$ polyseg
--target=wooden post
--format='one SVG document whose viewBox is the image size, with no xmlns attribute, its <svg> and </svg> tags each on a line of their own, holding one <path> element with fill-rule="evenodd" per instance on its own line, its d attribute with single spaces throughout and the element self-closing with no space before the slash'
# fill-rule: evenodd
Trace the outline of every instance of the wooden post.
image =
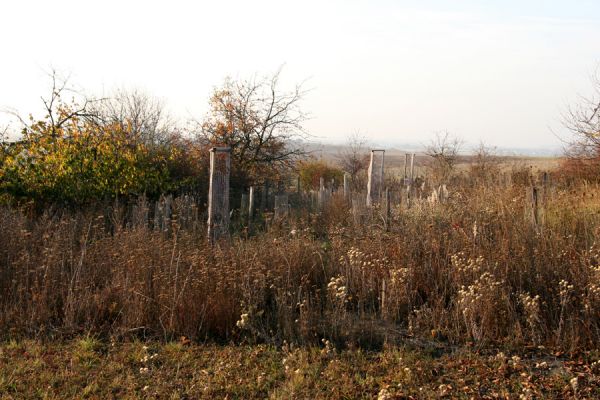
<svg viewBox="0 0 600 400">
<path fill-rule="evenodd" d="M 284 194 L 275 196 L 274 215 L 275 221 L 279 221 L 287 217 L 289 213 L 289 208 L 288 195 Z"/>
<path fill-rule="evenodd" d="M 255 191 L 254 186 L 250 186 L 249 191 L 249 199 L 248 218 L 250 222 L 253 218 L 254 216 L 255 198 Z"/>
<path fill-rule="evenodd" d="M 385 221 L 386 221 L 385 225 L 386 231 L 389 231 L 391 219 L 391 194 L 388 187 L 387 189 L 386 187 L 385 195 L 386 193 L 386 204 Z"/>
<path fill-rule="evenodd" d="M 269 188 L 268 181 L 265 181 L 264 186 L 263 184 L 263 189 L 261 193 L 261 208 L 264 214 L 265 211 L 266 212 L 267 209 L 268 193 Z"/>
<path fill-rule="evenodd" d="M 344 197 L 346 201 L 348 201 L 350 193 L 350 188 L 349 175 L 348 173 L 344 173 L 343 183 Z"/>
<path fill-rule="evenodd" d="M 215 147 L 210 150 L 210 167 L 209 184 L 208 207 L 208 219 L 207 223 L 208 227 L 208 241 L 212 244 L 220 238 L 228 235 L 229 223 L 229 185 L 230 163 L 230 153 L 231 149 L 228 147 Z"/>
<path fill-rule="evenodd" d="M 550 195 L 550 187 L 549 176 L 547 172 L 543 172 L 542 183 L 541 205 L 541 209 L 540 222 L 543 227 L 546 222 L 546 213 L 548 202 Z"/>
<path fill-rule="evenodd" d="M 411 204 L 412 191 L 414 176 L 414 159 L 415 153 L 405 153 L 404 177 L 404 184 L 406 192 L 407 203 L 407 208 L 410 208 Z"/>
<path fill-rule="evenodd" d="M 404 182 L 405 186 L 408 186 L 408 171 L 409 159 L 409 155 L 407 152 L 405 155 L 404 175 Z"/>
<path fill-rule="evenodd" d="M 209 179 L 208 209 L 207 236 L 210 244 L 214 244 L 214 237 L 213 239 L 214 231 L 213 225 L 214 223 L 214 208 L 215 186 L 214 182 L 216 173 L 215 170 L 215 150 L 214 148 L 210 150 Z"/>
<path fill-rule="evenodd" d="M 540 221 L 539 220 L 539 190 L 536 186 L 532 187 L 532 197 L 533 219 L 533 223 L 536 228 L 538 227 Z"/>
<path fill-rule="evenodd" d="M 362 226 L 364 224 L 365 214 L 365 204 L 363 199 L 357 194 L 351 199 L 352 211 L 355 226 L 358 227 Z"/>
<path fill-rule="evenodd" d="M 411 187 L 414 181 L 414 166 L 415 154 L 413 153 L 411 154 L 410 163 L 410 179 Z"/>
<path fill-rule="evenodd" d="M 385 155 L 385 151 L 382 151 L 382 153 L 381 158 L 382 156 L 381 162 L 379 182 L 380 183 L 379 192 L 379 200 L 381 203 L 384 193 L 384 188 L 385 184 L 384 179 L 384 167 Z"/>
<path fill-rule="evenodd" d="M 539 226 L 540 221 L 539 214 L 539 189 L 533 185 L 527 188 L 527 208 L 528 218 L 531 225 L 536 230 Z"/>
<path fill-rule="evenodd" d="M 324 203 L 325 189 L 324 177 L 320 177 L 319 184 L 318 199 L 318 207 L 319 211 L 321 211 L 323 207 Z"/>
<path fill-rule="evenodd" d="M 386 314 L 386 283 L 385 278 L 382 282 L 380 298 L 380 313 L 381 317 L 385 318 Z"/>
<path fill-rule="evenodd" d="M 369 208 L 372 204 L 372 180 L 373 168 L 374 156 L 374 152 L 375 151 L 371 150 L 370 157 L 370 161 L 368 171 L 367 191 L 367 195 L 366 204 Z"/>
<path fill-rule="evenodd" d="M 368 172 L 367 193 L 366 205 L 370 207 L 376 203 L 381 202 L 383 196 L 384 176 L 384 170 L 385 150 L 372 149 L 371 154 Z M 375 152 L 381 152 L 381 165 L 378 171 L 375 170 Z"/>
<path fill-rule="evenodd" d="M 240 213 L 240 223 L 242 224 L 246 224 L 248 219 L 249 204 L 249 198 L 248 194 L 244 193 L 243 192 L 241 196 Z"/>
<path fill-rule="evenodd" d="M 439 188 L 439 191 L 440 201 L 444 203 L 448 200 L 449 194 L 446 184 L 441 184 Z"/>
</svg>

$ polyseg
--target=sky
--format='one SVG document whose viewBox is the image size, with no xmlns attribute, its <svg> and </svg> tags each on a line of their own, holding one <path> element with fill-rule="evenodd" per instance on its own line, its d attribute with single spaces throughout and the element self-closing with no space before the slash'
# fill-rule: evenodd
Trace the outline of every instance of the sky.
<svg viewBox="0 0 600 400">
<path fill-rule="evenodd" d="M 304 128 L 320 142 L 343 142 L 348 135 L 359 132 L 377 144 L 427 143 L 436 132 L 446 131 L 470 144 L 482 142 L 492 146 L 528 148 L 558 147 L 568 135 L 560 120 L 567 107 L 593 94 L 590 78 L 600 65 L 600 0 L 410 1 L 392 0 L 216 1 L 71 1 L 67 0 L 37 1 L 20 0 L 0 2 L 0 32 L 2 55 L 0 62 L 0 109 L 12 108 L 24 115 L 41 115 L 41 96 L 49 92 L 51 68 L 70 77 L 70 83 L 91 95 L 104 96 L 119 88 L 140 89 L 164 101 L 172 115 L 183 122 L 191 118 L 200 119 L 207 113 L 210 94 L 228 76 L 240 79 L 276 72 L 282 65 L 281 89 L 291 88 L 301 81 L 308 90 L 301 107 L 311 115 Z M 9 115 L 0 115 L 0 127 L 10 122 Z"/>
</svg>

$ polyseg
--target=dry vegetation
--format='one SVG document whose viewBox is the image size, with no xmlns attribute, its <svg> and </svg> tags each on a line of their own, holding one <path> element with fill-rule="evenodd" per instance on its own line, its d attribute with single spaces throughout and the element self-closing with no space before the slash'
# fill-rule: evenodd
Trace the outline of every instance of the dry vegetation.
<svg viewBox="0 0 600 400">
<path fill-rule="evenodd" d="M 23 121 L 23 138 L 11 144 L 0 136 L 0 398 L 267 398 L 459 398 L 598 398 L 600 366 L 600 253 L 599 108 L 593 99 L 568 114 L 566 127 L 575 134 L 574 145 L 563 160 L 499 157 L 483 144 L 468 156 L 459 151 L 462 143 L 447 132 L 440 132 L 409 172 L 402 152 L 386 154 L 386 199 L 404 192 L 402 204 L 388 212 L 383 207 L 365 208 L 366 195 L 355 193 L 354 201 L 329 191 L 349 173 L 351 190 L 357 192 L 366 187 L 367 141 L 356 134 L 334 158 L 342 169 L 319 160 L 308 160 L 297 139 L 305 138 L 301 87 L 281 92 L 277 73 L 264 79 L 228 80 L 211 95 L 209 114 L 192 129 L 181 130 L 166 117 L 160 104 L 139 93 L 121 93 L 111 100 L 62 101 L 69 87 L 53 74 L 51 95 L 43 100 L 47 114 L 42 120 Z M 263 188 L 254 221 L 248 225 L 240 209 L 232 213 L 231 237 L 210 246 L 201 214 L 206 208 L 209 148 L 228 145 L 232 160 L 228 188 L 235 209 L 249 188 Z M 326 187 L 298 199 L 300 188 L 294 185 L 293 204 L 312 205 L 288 211 L 287 199 L 271 210 L 266 192 L 282 194 L 299 174 L 303 189 Z M 171 195 L 183 194 L 175 202 L 190 207 L 171 216 Z M 144 207 L 146 197 L 160 200 L 154 209 Z M 542 170 L 557 169 L 550 177 L 534 178 Z"/>
<path fill-rule="evenodd" d="M 322 213 L 297 212 L 287 221 L 271 225 L 266 232 L 243 231 L 212 248 L 207 242 L 204 228 L 182 229 L 175 214 L 167 231 L 131 227 L 117 211 L 48 209 L 41 215 L 23 208 L 0 208 L 0 330 L 4 344 L 0 348 L 0 392 L 8 398 L 77 397 L 80 391 L 92 397 L 167 397 L 167 393 L 179 393 L 181 398 L 214 397 L 339 397 L 411 396 L 415 398 L 508 396 L 593 397 L 598 395 L 598 341 L 600 337 L 600 186 L 579 180 L 551 179 L 542 203 L 540 226 L 531 225 L 526 194 L 531 181 L 529 168 L 512 170 L 510 174 L 479 174 L 477 179 L 454 177 L 448 202 L 432 204 L 426 200 L 395 208 L 388 231 L 376 215 L 357 225 L 344 199 L 336 196 Z M 142 370 L 139 338 L 155 348 L 160 357 Z M 27 374 L 35 374 L 36 386 L 22 385 Z M 248 363 L 257 364 L 241 376 L 238 369 Z M 180 349 L 190 342 L 206 345 Z M 502 353 L 521 356 L 523 362 Z M 218 348 L 219 342 L 236 345 Z"/>
<path fill-rule="evenodd" d="M 75 398 L 112 399 L 213 399 L 217 398 L 250 399 L 330 398 L 340 399 L 376 398 L 381 400 L 427 398 L 595 398 L 599 397 L 597 353 L 580 353 L 567 356 L 536 349 L 525 352 L 464 350 L 447 352 L 439 348 L 421 349 L 413 347 L 390 348 L 380 352 L 338 351 L 329 346 L 321 348 L 297 348 L 287 345 L 277 348 L 266 345 L 244 346 L 193 345 L 184 341 L 170 342 L 104 342 L 88 337 L 62 343 L 45 343 L 37 341 L 8 342 L 0 346 L 0 393 L 2 398 L 53 399 Z"/>
<path fill-rule="evenodd" d="M 600 312 L 600 185 L 562 168 L 543 183 L 533 175 L 553 160 L 508 160 L 482 154 L 457 162 L 445 180 L 450 196 L 440 202 L 425 198 L 435 189 L 433 180 L 418 178 L 409 202 L 393 208 L 390 224 L 377 206 L 358 218 L 340 192 L 319 213 L 310 207 L 294 209 L 287 219 L 264 224 L 269 212 L 248 226 L 234 218 L 232 237 L 211 247 L 196 203 L 194 211 L 149 223 L 140 203 L 70 207 L 57 205 L 44 208 L 26 204 L 0 207 L 0 395 L 4 398 L 416 398 L 595 398 L 600 396 Z M 537 224 L 533 224 L 529 198 L 533 184 L 539 189 Z M 407 190 L 399 179 L 388 177 L 391 189 Z"/>
<path fill-rule="evenodd" d="M 525 187 L 516 183 L 509 185 L 458 186 L 447 203 L 396 209 L 390 233 L 378 227 L 377 219 L 357 227 L 340 198 L 321 214 L 306 214 L 268 232 L 247 238 L 235 238 L 212 249 L 201 233 L 177 229 L 176 218 L 170 235 L 142 228 L 131 229 L 109 221 L 99 212 L 46 214 L 32 218 L 20 210 L 4 208 L 0 211 L 1 225 L 0 329 L 6 339 L 28 336 L 63 336 L 91 332 L 102 336 L 172 338 L 183 336 L 196 340 L 318 344 L 324 337 L 338 347 L 355 346 L 374 348 L 410 337 L 439 337 L 454 343 L 545 345 L 563 349 L 594 348 L 600 338 L 600 298 L 599 187 L 582 183 L 576 186 L 554 185 L 548 192 L 543 227 L 537 229 L 526 222 Z"/>
</svg>

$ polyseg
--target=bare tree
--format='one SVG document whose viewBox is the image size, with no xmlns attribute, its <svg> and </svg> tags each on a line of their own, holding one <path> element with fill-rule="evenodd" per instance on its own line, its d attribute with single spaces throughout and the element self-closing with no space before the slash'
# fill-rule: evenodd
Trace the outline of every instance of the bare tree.
<svg viewBox="0 0 600 400">
<path fill-rule="evenodd" d="M 436 132 L 434 137 L 426 148 L 426 154 L 431 157 L 431 165 L 433 176 L 439 183 L 445 182 L 450 176 L 456 164 L 458 158 L 458 154 L 463 144 L 462 140 L 453 136 L 447 131 L 440 132 Z"/>
<path fill-rule="evenodd" d="M 581 101 L 578 105 L 570 107 L 563 116 L 563 125 L 572 132 L 573 138 L 568 142 L 569 146 L 566 150 L 568 156 L 580 159 L 591 159 L 600 157 L 600 66 L 592 79 L 594 94 L 590 97 L 581 97 Z"/>
<path fill-rule="evenodd" d="M 130 90 L 120 89 L 110 96 L 95 104 L 94 111 L 104 123 L 119 125 L 123 130 L 127 130 L 135 139 L 140 141 L 147 145 L 157 145 L 167 143 L 175 129 L 175 123 L 165 110 L 164 104 L 159 100 L 152 97 L 143 91 L 136 89 Z"/>
<path fill-rule="evenodd" d="M 480 141 L 480 144 L 475 148 L 471 159 L 470 170 L 471 176 L 476 180 L 481 181 L 485 181 L 490 179 L 499 172 L 499 164 L 501 160 L 497 153 L 496 147 L 491 147 Z"/>
<path fill-rule="evenodd" d="M 369 161 L 369 154 L 366 146 L 368 142 L 367 139 L 358 132 L 356 132 L 348 136 L 344 147 L 340 151 L 338 155 L 339 163 L 343 171 L 347 172 L 350 176 L 352 184 L 356 189 L 359 178 L 359 174 L 367 169 Z"/>
<path fill-rule="evenodd" d="M 215 89 L 210 100 L 210 111 L 201 125 L 200 139 L 211 145 L 224 145 L 231 148 L 232 167 L 244 171 L 252 181 L 259 177 L 277 175 L 281 170 L 291 166 L 294 160 L 306 153 L 298 144 L 298 140 L 308 137 L 302 126 L 307 117 L 300 107 L 300 103 L 305 93 L 300 84 L 290 91 L 279 91 L 279 80 L 281 69 L 272 76 L 260 79 L 240 80 L 226 79 L 222 87 Z"/>
</svg>

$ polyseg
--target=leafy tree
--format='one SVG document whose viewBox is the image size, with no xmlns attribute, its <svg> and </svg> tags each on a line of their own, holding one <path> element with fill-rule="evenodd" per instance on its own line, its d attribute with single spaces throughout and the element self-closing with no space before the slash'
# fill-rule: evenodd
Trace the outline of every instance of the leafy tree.
<svg viewBox="0 0 600 400">
<path fill-rule="evenodd" d="M 111 198 L 147 192 L 154 193 L 167 189 L 168 173 L 166 167 L 167 155 L 150 154 L 147 148 L 142 144 L 132 142 L 129 133 L 117 125 L 100 127 L 87 121 L 82 122 L 77 118 L 71 118 L 67 124 L 63 124 L 58 128 L 44 121 L 39 121 L 23 132 L 23 140 L 13 145 L 5 159 L 0 174 L 3 190 L 19 198 L 28 198 L 43 202 L 57 202 L 80 203 L 96 199 Z"/>
<path fill-rule="evenodd" d="M 67 86 L 66 81 L 60 79 L 53 72 L 51 96 L 42 99 L 46 111 L 44 119 L 36 120 L 30 115 L 29 122 L 14 113 L 23 124 L 21 140 L 9 144 L 3 139 L 0 157 L 0 192 L 20 199 L 33 200 L 39 203 L 80 203 L 109 198 L 145 194 L 156 197 L 160 193 L 180 190 L 193 191 L 197 194 L 205 192 L 205 187 L 198 182 L 206 181 L 207 159 L 208 149 L 176 133 L 164 115 L 161 105 L 148 97 L 137 92 L 127 93 L 121 92 L 112 99 L 90 100 L 75 93 L 69 103 L 63 100 L 64 94 L 73 92 Z"/>
<path fill-rule="evenodd" d="M 200 142 L 213 146 L 227 146 L 231 147 L 233 181 L 238 180 L 241 185 L 259 183 L 265 180 L 278 180 L 294 163 L 304 152 L 297 144 L 297 140 L 306 137 L 302 124 L 306 118 L 299 106 L 304 93 L 299 85 L 289 92 L 279 91 L 279 71 L 271 77 L 258 80 L 238 80 L 226 79 L 222 87 L 215 89 L 210 99 L 210 111 L 201 125 Z"/>
</svg>

